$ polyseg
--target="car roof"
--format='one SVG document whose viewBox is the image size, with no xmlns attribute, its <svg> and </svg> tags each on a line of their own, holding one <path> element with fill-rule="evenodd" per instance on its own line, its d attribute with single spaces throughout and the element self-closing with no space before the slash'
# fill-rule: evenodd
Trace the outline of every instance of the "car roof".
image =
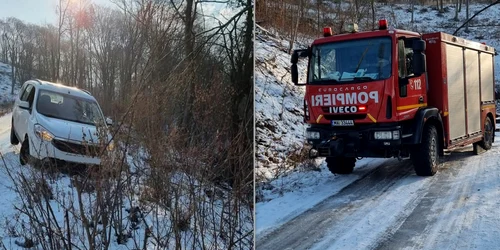
<svg viewBox="0 0 500 250">
<path fill-rule="evenodd" d="M 64 85 L 63 84 L 50 82 L 36 79 L 37 80 L 30 80 L 26 82 L 33 84 L 37 89 L 44 90 L 52 91 L 57 93 L 66 94 L 87 99 L 95 100 L 95 99 L 88 91 Z"/>
</svg>

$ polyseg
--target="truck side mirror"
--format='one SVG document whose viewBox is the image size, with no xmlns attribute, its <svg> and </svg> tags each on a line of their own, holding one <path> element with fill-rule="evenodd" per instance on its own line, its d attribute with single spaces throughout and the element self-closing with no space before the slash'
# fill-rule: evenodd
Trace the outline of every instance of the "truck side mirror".
<svg viewBox="0 0 500 250">
<path fill-rule="evenodd" d="M 297 64 L 298 62 L 299 54 L 298 56 L 298 52 L 296 49 L 292 54 L 291 59 L 291 63 L 293 64 Z"/>
<path fill-rule="evenodd" d="M 308 57 L 310 53 L 309 54 L 309 49 L 303 49 L 301 50 L 294 50 L 291 57 L 291 76 L 292 82 L 296 85 L 304 85 L 306 84 L 298 83 L 298 69 L 297 65 L 299 57 Z"/>
<path fill-rule="evenodd" d="M 291 77 L 292 81 L 295 85 L 299 85 L 298 80 L 298 70 L 297 65 L 296 63 L 291 65 Z"/>
<path fill-rule="evenodd" d="M 421 39 L 417 39 L 413 41 L 413 46 L 412 44 L 413 50 L 413 61 L 412 59 L 414 74 L 415 76 L 419 76 L 426 72 L 426 56 L 424 53 L 426 46 L 425 41 Z"/>
</svg>

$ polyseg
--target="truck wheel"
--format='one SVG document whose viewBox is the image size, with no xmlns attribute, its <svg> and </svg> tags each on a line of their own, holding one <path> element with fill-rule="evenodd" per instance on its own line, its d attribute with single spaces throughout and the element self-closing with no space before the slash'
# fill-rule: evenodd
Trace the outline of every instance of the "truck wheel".
<svg viewBox="0 0 500 250">
<path fill-rule="evenodd" d="M 27 137 L 23 142 L 21 146 L 19 157 L 20 159 L 20 163 L 21 165 L 25 165 L 28 163 L 29 163 L 30 154 L 29 149 L 29 140 Z"/>
<path fill-rule="evenodd" d="M 437 168 L 439 163 L 439 153 L 438 134 L 435 126 L 431 125 L 426 125 L 423 132 L 422 137 L 422 142 L 414 147 L 411 153 L 410 157 L 413 163 L 415 171 L 418 176 L 433 176 L 437 172 Z"/>
<path fill-rule="evenodd" d="M 483 140 L 479 142 L 479 147 L 480 145 L 483 149 L 487 150 L 491 149 L 493 141 L 494 133 L 494 129 L 493 124 L 490 117 L 486 117 L 484 124 L 484 129 Z"/>
<path fill-rule="evenodd" d="M 15 134 L 13 124 L 11 127 L 10 139 L 10 143 L 13 145 L 15 145 L 19 144 L 19 141 Z"/>
<path fill-rule="evenodd" d="M 327 157 L 326 160 L 327 165 L 329 170 L 334 174 L 349 174 L 353 172 L 353 169 L 355 165 L 356 160 L 355 158 L 343 157 Z"/>
</svg>

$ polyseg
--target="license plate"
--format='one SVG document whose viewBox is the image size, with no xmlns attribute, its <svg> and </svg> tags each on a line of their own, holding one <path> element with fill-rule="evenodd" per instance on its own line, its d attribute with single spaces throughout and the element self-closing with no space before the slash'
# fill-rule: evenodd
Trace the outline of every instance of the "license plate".
<svg viewBox="0 0 500 250">
<path fill-rule="evenodd" d="M 331 123 L 332 126 L 354 126 L 354 121 L 352 120 L 332 120 Z"/>
</svg>

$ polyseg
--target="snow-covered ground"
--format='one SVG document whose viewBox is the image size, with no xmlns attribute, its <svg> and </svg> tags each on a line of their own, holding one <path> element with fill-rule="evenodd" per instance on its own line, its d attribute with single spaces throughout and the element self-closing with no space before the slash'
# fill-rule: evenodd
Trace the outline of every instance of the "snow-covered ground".
<svg viewBox="0 0 500 250">
<path fill-rule="evenodd" d="M 14 94 L 11 94 L 11 89 L 12 91 L 11 84 L 11 66 L 7 64 L 0 62 L 0 105 L 4 105 L 7 104 L 12 103 L 17 95 L 18 92 L 20 87 L 17 83 L 14 88 Z"/>
<path fill-rule="evenodd" d="M 290 54 L 286 53 L 288 43 L 269 28 L 265 30 L 258 27 L 256 31 L 255 58 L 256 162 L 256 249 L 286 248 L 291 249 L 348 249 L 381 248 L 424 248 L 428 249 L 459 248 L 493 248 L 500 243 L 500 220 L 494 218 L 496 201 L 483 199 L 500 193 L 500 173 L 498 135 L 492 150 L 480 156 L 472 156 L 469 147 L 462 152 L 455 151 L 449 155 L 437 175 L 431 178 L 422 178 L 415 175 L 407 159 L 399 163 L 396 159 L 364 159 L 357 162 L 353 174 L 345 176 L 335 176 L 330 173 L 321 159 L 310 161 L 305 160 L 307 151 L 304 145 L 303 100 L 304 88 L 293 86 L 290 79 Z M 377 17 L 388 19 L 390 27 L 426 32 L 438 31 L 452 33 L 465 21 L 465 6 L 459 14 L 459 21 L 453 21 L 454 6 L 447 6 L 447 12 L 439 14 L 429 6 L 415 6 L 415 23 L 410 23 L 409 5 L 377 5 Z M 500 8 L 496 6 L 481 13 L 470 26 L 491 25 L 490 27 L 471 27 L 469 32 L 459 31 L 458 36 L 485 43 L 500 50 Z M 495 77 L 500 84 L 500 56 L 495 56 Z M 470 6 L 471 16 L 486 5 L 475 4 Z M 295 46 L 303 49 L 310 40 L 305 43 Z M 305 69 L 304 61 L 298 68 Z"/>
<path fill-rule="evenodd" d="M 60 227 L 64 237 L 71 234 L 74 248 L 90 247 L 80 210 L 83 206 L 88 221 L 93 225 L 92 218 L 103 218 L 98 211 L 104 210 L 110 220 L 119 216 L 124 232 L 116 232 L 117 224 L 108 227 L 110 249 L 144 249 L 175 249 L 179 247 L 183 249 L 225 249 L 230 248 L 251 249 L 252 243 L 253 222 L 252 213 L 249 208 L 232 201 L 230 191 L 225 189 L 219 189 L 210 184 L 199 183 L 195 178 L 183 173 L 172 173 L 169 185 L 176 187 L 168 194 L 161 198 L 161 202 L 167 202 L 171 205 L 157 206 L 154 194 L 155 190 L 146 184 L 146 176 L 149 170 L 145 159 L 147 154 L 140 148 L 127 152 L 127 162 L 130 167 L 130 173 L 121 179 L 124 191 L 120 193 L 113 191 L 118 187 L 113 184 L 101 193 L 109 201 L 98 206 L 98 195 L 94 190 L 106 183 L 83 178 L 78 175 L 67 174 L 64 170 L 50 172 L 29 165 L 21 166 L 19 162 L 20 145 L 10 145 L 10 132 L 11 112 L 0 117 L 0 191 L 2 195 L 0 202 L 0 249 L 23 249 L 22 245 L 27 243 L 25 236 L 32 237 L 39 232 L 47 232 L 46 221 L 57 222 L 58 226 L 52 224 L 51 228 Z M 36 189 L 29 191 L 37 193 L 37 189 L 50 190 L 52 198 L 46 199 L 47 203 L 40 203 L 36 195 L 27 195 L 27 189 L 16 190 L 25 176 Z M 183 229 L 173 229 L 181 227 L 172 218 L 173 211 L 192 211 Z M 122 201 L 115 210 L 110 207 L 118 194 L 123 194 Z M 97 233 L 96 249 L 104 249 L 99 244 L 105 237 Z M 37 249 L 44 248 L 39 239 L 31 238 Z M 30 219 L 25 212 L 27 208 L 38 220 Z M 96 228 L 102 232 L 102 219 L 98 219 Z M 145 235 L 148 235 L 148 243 L 144 244 Z M 81 204 L 79 198 L 79 192 L 83 193 Z M 44 245 L 51 241 L 46 236 Z M 33 228 L 34 225 L 42 225 L 41 228 Z M 36 181 L 47 181 L 42 185 Z M 23 193 L 22 199 L 18 192 Z M 229 241 L 236 238 L 237 242 Z M 214 195 L 208 195 L 211 190 Z M 95 226 L 90 226 L 92 232 Z M 46 191 L 39 193 L 45 195 Z M 24 177 L 20 177 L 22 172 Z M 195 213 L 192 209 L 197 209 Z"/>
</svg>

